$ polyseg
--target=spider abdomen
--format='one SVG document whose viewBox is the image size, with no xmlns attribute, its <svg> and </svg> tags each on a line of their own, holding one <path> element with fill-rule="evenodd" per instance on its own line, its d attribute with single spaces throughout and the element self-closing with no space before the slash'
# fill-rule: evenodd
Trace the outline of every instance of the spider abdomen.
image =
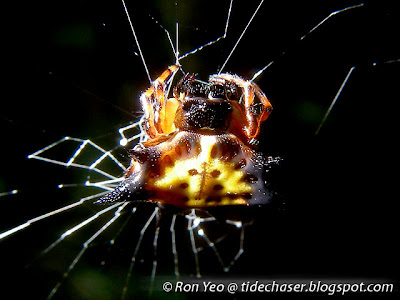
<svg viewBox="0 0 400 300">
<path fill-rule="evenodd" d="M 129 200 L 147 200 L 154 201 L 164 204 L 170 204 L 180 207 L 201 207 L 227 205 L 244 205 L 265 203 L 270 197 L 262 179 L 262 173 L 264 169 L 264 161 L 262 156 L 242 143 L 234 134 L 204 135 L 192 132 L 182 131 L 171 136 L 168 140 L 155 144 L 144 143 L 131 151 L 132 163 L 124 182 L 135 190 L 129 194 L 134 194 L 139 187 L 142 191 L 146 191 L 147 199 L 125 199 Z M 134 184 L 140 182 L 139 186 Z M 139 161 L 136 157 L 140 157 Z"/>
</svg>

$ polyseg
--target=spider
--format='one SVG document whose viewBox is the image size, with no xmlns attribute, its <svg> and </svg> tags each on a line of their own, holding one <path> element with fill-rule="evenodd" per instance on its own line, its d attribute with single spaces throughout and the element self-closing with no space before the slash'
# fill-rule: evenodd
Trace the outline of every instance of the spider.
<svg viewBox="0 0 400 300">
<path fill-rule="evenodd" d="M 193 74 L 186 74 L 173 89 L 173 97 L 167 100 L 169 81 L 180 67 L 173 65 L 163 72 L 140 97 L 144 115 L 144 127 L 148 140 L 129 150 L 131 162 L 124 179 L 113 191 L 100 198 L 96 203 L 110 203 L 120 201 L 148 200 L 164 205 L 170 204 L 182 208 L 200 208 L 214 206 L 237 205 L 258 205 L 268 203 L 272 195 L 263 179 L 263 175 L 270 166 L 277 163 L 280 158 L 266 157 L 256 150 L 261 123 L 266 120 L 272 110 L 272 106 L 266 96 L 256 84 L 233 74 L 219 74 L 210 76 L 209 82 L 199 81 Z"/>
</svg>

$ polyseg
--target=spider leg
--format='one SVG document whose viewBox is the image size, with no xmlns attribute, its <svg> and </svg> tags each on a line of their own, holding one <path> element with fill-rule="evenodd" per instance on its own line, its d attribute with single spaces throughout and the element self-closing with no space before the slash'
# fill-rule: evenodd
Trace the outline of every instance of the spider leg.
<svg viewBox="0 0 400 300">
<path fill-rule="evenodd" d="M 227 74 L 223 74 L 215 75 L 210 78 L 210 83 L 219 83 L 223 84 L 227 81 L 228 82 L 233 83 L 242 89 L 244 100 L 244 112 L 245 118 L 244 133 L 249 140 L 256 139 L 259 134 L 260 130 L 261 123 L 267 119 L 269 115 L 272 110 L 272 106 L 265 94 L 261 90 L 254 82 L 245 80 L 240 77 L 236 75 L 225 73 Z"/>
<path fill-rule="evenodd" d="M 146 132 L 150 138 L 154 138 L 160 135 L 168 134 L 174 131 L 175 129 L 173 122 L 178 103 L 172 99 L 167 99 L 168 94 L 169 80 L 176 72 L 180 67 L 177 65 L 173 65 L 166 70 L 154 81 L 149 89 L 140 96 L 140 99 L 145 116 L 145 128 Z"/>
</svg>

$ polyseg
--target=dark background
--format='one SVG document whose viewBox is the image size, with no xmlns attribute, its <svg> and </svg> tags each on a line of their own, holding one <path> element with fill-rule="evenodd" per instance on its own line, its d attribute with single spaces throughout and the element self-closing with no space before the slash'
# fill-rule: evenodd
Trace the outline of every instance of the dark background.
<svg viewBox="0 0 400 300">
<path fill-rule="evenodd" d="M 292 4 L 265 1 L 224 70 L 248 78 L 272 60 L 276 61 L 256 81 L 270 99 L 275 109 L 264 125 L 260 138 L 260 149 L 267 155 L 283 157 L 282 165 L 271 176 L 271 183 L 278 195 L 279 205 L 252 210 L 254 221 L 246 237 L 245 254 L 232 271 L 232 276 L 246 276 L 306 278 L 323 276 L 333 278 L 380 278 L 391 280 L 398 277 L 398 203 L 397 174 L 398 139 L 397 104 L 399 100 L 399 62 L 389 62 L 399 59 L 399 12 L 390 1 L 365 1 L 364 6 L 336 15 L 300 42 L 301 37 L 332 12 L 359 3 L 355 1 L 298 1 Z M 65 136 L 88 138 L 106 147 L 117 141 L 112 135 L 120 127 L 139 118 L 138 96 L 149 86 L 147 77 L 120 1 L 87 1 L 19 2 L 19 7 L 7 7 L 7 26 L 3 27 L 3 92 L 0 115 L 2 138 L 0 191 L 20 190 L 19 194 L 2 197 L 1 230 L 6 230 L 38 215 L 75 201 L 85 193 L 78 189 L 57 190 L 56 186 L 61 183 L 81 182 L 88 174 L 26 159 L 27 155 Z M 220 36 L 224 30 L 229 1 L 153 1 L 147 3 L 126 1 L 153 81 L 169 65 L 174 64 L 174 57 L 165 34 L 157 23 L 168 29 L 174 40 L 175 22 L 179 22 L 179 52 L 184 53 Z M 2 241 L 2 256 L 10 267 L 6 272 L 13 283 L 25 288 L 28 294 L 46 295 L 63 272 L 62 268 L 50 271 L 52 259 L 24 275 L 23 267 L 73 223 L 70 218 L 83 217 L 98 209 L 88 204 L 80 212 L 60 217 Z M 205 80 L 222 65 L 259 2 L 255 1 L 234 1 L 227 39 L 181 61 L 184 71 L 196 73 Z M 353 65 L 355 69 L 326 122 L 316 137 L 315 131 L 348 72 Z M 34 278 L 39 273 L 44 280 Z"/>
</svg>

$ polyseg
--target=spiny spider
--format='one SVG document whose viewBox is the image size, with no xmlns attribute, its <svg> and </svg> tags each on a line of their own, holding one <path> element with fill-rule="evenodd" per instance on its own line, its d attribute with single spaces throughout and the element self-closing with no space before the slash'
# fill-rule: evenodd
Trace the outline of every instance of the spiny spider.
<svg viewBox="0 0 400 300">
<path fill-rule="evenodd" d="M 170 204 L 180 208 L 201 208 L 213 206 L 236 205 L 256 205 L 268 203 L 271 197 L 262 176 L 271 165 L 278 163 L 279 158 L 265 157 L 256 150 L 261 123 L 266 120 L 272 110 L 272 106 L 265 95 L 256 84 L 233 74 L 219 74 L 210 76 L 209 82 L 198 81 L 194 75 L 188 74 L 183 77 L 173 90 L 173 98 L 167 98 L 172 77 L 180 67 L 174 64 L 164 71 L 140 97 L 144 113 L 144 127 L 148 140 L 137 145 L 129 151 L 131 162 L 124 179 L 113 191 L 100 198 L 96 203 L 104 203 L 147 200 L 157 202 L 162 205 Z"/>
</svg>

